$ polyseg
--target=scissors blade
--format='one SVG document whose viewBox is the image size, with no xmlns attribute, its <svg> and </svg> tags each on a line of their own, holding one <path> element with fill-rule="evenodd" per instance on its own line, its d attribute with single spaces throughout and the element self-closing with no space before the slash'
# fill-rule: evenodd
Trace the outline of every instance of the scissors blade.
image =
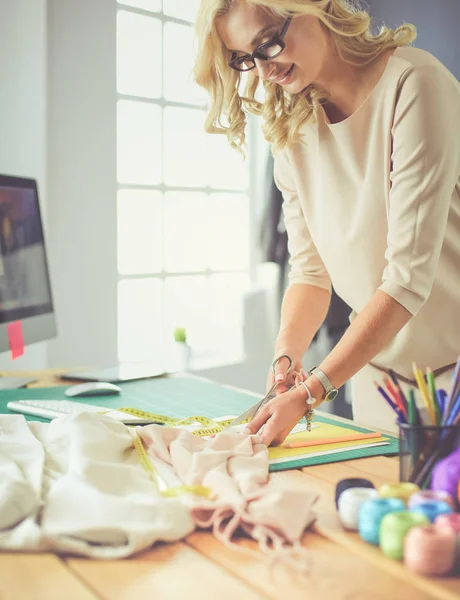
<svg viewBox="0 0 460 600">
<path fill-rule="evenodd" d="M 258 412 L 259 408 L 262 403 L 264 399 L 262 399 L 242 413 L 229 424 L 226 429 L 233 426 L 238 425 L 251 418 Z"/>
<path fill-rule="evenodd" d="M 226 429 L 233 426 L 239 425 L 246 421 L 246 420 L 254 418 L 255 416 L 264 405 L 276 395 L 272 388 L 268 394 L 241 414 L 228 425 Z"/>
</svg>

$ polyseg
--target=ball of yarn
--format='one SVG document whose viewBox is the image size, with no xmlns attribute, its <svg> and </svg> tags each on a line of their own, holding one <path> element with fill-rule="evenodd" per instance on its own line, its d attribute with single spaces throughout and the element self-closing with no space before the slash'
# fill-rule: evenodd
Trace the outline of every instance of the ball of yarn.
<svg viewBox="0 0 460 600">
<path fill-rule="evenodd" d="M 446 492 L 442 490 L 422 490 L 411 495 L 408 501 L 408 508 L 411 509 L 417 505 L 426 501 L 432 500 L 446 502 L 455 510 L 456 505 L 454 500 L 451 495 Z"/>
<path fill-rule="evenodd" d="M 416 484 L 407 482 L 400 482 L 402 483 L 388 484 L 383 484 L 379 489 L 379 493 L 380 497 L 389 498 L 398 498 L 404 501 L 407 506 L 407 502 L 411 495 L 419 491 L 420 489 Z"/>
<path fill-rule="evenodd" d="M 380 527 L 380 546 L 383 552 L 386 556 L 395 560 L 402 560 L 404 553 L 404 541 L 409 531 L 414 527 L 429 525 L 430 523 L 428 519 L 425 515 L 419 513 L 406 511 L 396 512 L 388 514 L 382 519 Z"/>
<path fill-rule="evenodd" d="M 359 510 L 361 505 L 367 500 L 378 497 L 378 493 L 375 489 L 367 488 L 350 488 L 341 493 L 338 504 L 339 517 L 344 527 L 348 529 L 357 531 L 359 522 Z"/>
<path fill-rule="evenodd" d="M 456 564 L 457 570 L 460 570 L 460 514 L 456 513 L 449 514 L 444 514 L 437 517 L 434 524 L 437 528 L 442 528 L 450 529 L 455 532 L 456 538 L 457 549 L 456 554 Z"/>
<path fill-rule="evenodd" d="M 460 479 L 460 447 L 441 461 L 434 467 L 431 479 L 431 489 L 436 490 L 442 490 L 448 492 L 452 497 L 456 497 L 458 490 L 458 483 Z"/>
<path fill-rule="evenodd" d="M 404 547 L 404 562 L 409 569 L 421 575 L 432 576 L 438 576 L 450 573 L 454 568 L 456 557 L 456 534 L 452 529 L 444 528 L 438 528 L 434 526 L 429 526 L 425 527 L 416 527 L 411 529 L 406 536 Z"/>
<path fill-rule="evenodd" d="M 376 498 L 365 501 L 360 507 L 359 514 L 359 533 L 361 538 L 368 543 L 378 545 L 380 541 L 379 534 L 381 521 L 385 515 L 397 511 L 405 511 L 405 504 L 401 499 L 395 498 Z"/>
<path fill-rule="evenodd" d="M 437 517 L 435 521 L 435 525 L 439 527 L 446 527 L 451 529 L 460 534 L 460 513 L 452 513 L 450 514 L 443 514 Z"/>
<path fill-rule="evenodd" d="M 427 500 L 416 505 L 412 510 L 415 512 L 423 514 L 428 518 L 432 524 L 438 516 L 452 513 L 453 511 L 452 507 L 448 503 L 440 501 L 432 500 Z"/>
<path fill-rule="evenodd" d="M 346 478 L 341 480 L 337 483 L 335 493 L 335 499 L 337 509 L 338 507 L 338 502 L 341 495 L 345 490 L 352 488 L 369 488 L 374 489 L 374 485 L 370 480 L 363 478 Z"/>
</svg>

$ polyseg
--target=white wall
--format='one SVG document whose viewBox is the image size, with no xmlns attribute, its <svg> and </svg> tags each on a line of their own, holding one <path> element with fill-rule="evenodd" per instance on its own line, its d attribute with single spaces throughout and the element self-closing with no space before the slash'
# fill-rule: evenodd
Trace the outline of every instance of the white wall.
<svg viewBox="0 0 460 600">
<path fill-rule="evenodd" d="M 46 117 L 47 71 L 46 39 L 47 35 L 47 0 L 0 0 L 0 173 L 5 174 L 36 178 L 38 181 L 42 213 L 44 217 L 45 237 L 48 231 L 46 216 L 49 212 L 47 202 L 46 159 Z M 47 366 L 47 344 L 41 343 L 27 347 L 24 355 L 12 362 L 9 353 L 0 353 L 0 370 L 41 369 Z"/>
<path fill-rule="evenodd" d="M 59 335 L 55 341 L 50 342 L 49 367 L 94 366 L 109 364 L 117 360 L 116 322 L 117 318 L 116 203 L 116 0 L 49 0 L 48 44 L 49 100 L 48 208 L 50 216 L 49 241 L 52 257 L 52 268 Z"/>
</svg>

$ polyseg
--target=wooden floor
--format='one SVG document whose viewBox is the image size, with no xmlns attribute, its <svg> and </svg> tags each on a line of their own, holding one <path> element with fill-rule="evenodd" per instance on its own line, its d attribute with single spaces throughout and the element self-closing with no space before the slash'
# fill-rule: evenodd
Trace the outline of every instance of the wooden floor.
<svg viewBox="0 0 460 600">
<path fill-rule="evenodd" d="M 398 480 L 398 464 L 396 459 L 376 457 L 272 474 L 273 479 L 280 481 L 287 478 L 295 484 L 317 489 L 321 496 L 316 506 L 318 518 L 313 530 L 304 535 L 303 544 L 311 554 L 311 567 L 308 574 L 300 574 L 282 565 L 271 566 L 265 558 L 226 548 L 208 532 L 196 532 L 180 543 L 160 545 L 134 558 L 109 562 L 83 559 L 62 559 L 54 555 L 0 554 L 0 600 L 85 600 L 89 599 L 136 600 L 143 598 L 189 600 L 251 600 L 259 598 L 302 600 L 309 598 L 316 600 L 407 600 L 426 600 L 432 598 L 455 600 L 460 599 L 460 577 L 428 579 L 414 575 L 401 564 L 385 558 L 379 550 L 362 542 L 358 535 L 345 532 L 338 521 L 334 503 L 335 484 L 339 479 L 350 476 L 365 476 L 376 484 Z M 256 544 L 242 538 L 238 545 L 257 551 Z"/>
</svg>

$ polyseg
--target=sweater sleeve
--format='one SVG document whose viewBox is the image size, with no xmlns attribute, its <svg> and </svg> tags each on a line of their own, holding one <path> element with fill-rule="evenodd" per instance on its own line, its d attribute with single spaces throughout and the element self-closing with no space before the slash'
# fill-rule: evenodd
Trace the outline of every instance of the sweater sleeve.
<svg viewBox="0 0 460 600">
<path fill-rule="evenodd" d="M 290 163 L 285 150 L 275 156 L 274 173 L 275 182 L 283 197 L 283 215 L 288 238 L 288 249 L 290 256 L 289 262 L 290 266 L 289 279 L 289 284 L 308 284 L 331 291 L 331 280 L 313 241 L 310 234 L 295 184 Z"/>
<path fill-rule="evenodd" d="M 383 282 L 379 289 L 387 293 L 407 309 L 412 315 L 416 315 L 430 295 L 435 278 L 443 241 L 445 236 L 449 210 L 460 169 L 460 99 L 457 83 L 450 74 L 433 64 L 407 70 L 400 83 L 392 130 L 392 165 L 390 177 L 391 185 L 389 204 L 387 248 L 385 256 L 387 264 L 383 274 Z"/>
</svg>

